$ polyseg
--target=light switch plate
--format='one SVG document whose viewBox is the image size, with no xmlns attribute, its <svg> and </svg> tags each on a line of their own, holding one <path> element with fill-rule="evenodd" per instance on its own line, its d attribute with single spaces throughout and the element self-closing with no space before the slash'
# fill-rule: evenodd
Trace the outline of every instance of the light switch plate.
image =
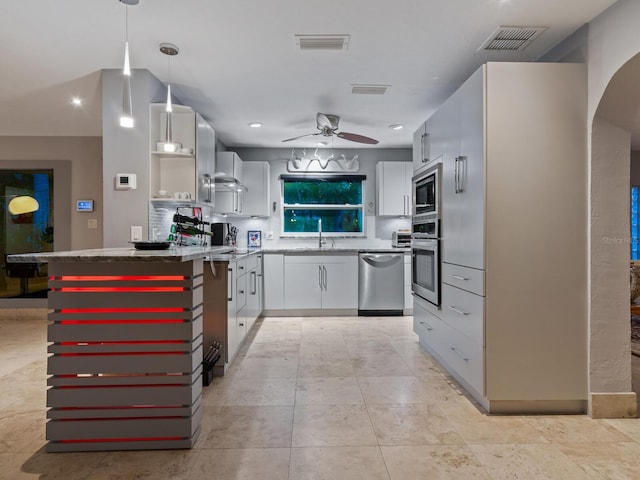
<svg viewBox="0 0 640 480">
<path fill-rule="evenodd" d="M 88 225 L 87 225 L 89 229 L 97 229 L 98 227 L 98 223 L 97 219 L 88 219 Z"/>
<path fill-rule="evenodd" d="M 133 242 L 140 241 L 142 240 L 142 226 L 131 226 L 130 236 L 130 240 Z"/>
</svg>

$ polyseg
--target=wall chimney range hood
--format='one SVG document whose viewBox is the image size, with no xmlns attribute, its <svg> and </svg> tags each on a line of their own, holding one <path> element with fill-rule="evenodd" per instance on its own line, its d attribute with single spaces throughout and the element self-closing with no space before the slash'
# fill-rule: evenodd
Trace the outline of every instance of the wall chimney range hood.
<svg viewBox="0 0 640 480">
<path fill-rule="evenodd" d="M 223 172 L 216 172 L 214 175 L 214 180 L 216 191 L 242 192 L 247 191 L 247 187 L 241 183 L 235 178 Z"/>
</svg>

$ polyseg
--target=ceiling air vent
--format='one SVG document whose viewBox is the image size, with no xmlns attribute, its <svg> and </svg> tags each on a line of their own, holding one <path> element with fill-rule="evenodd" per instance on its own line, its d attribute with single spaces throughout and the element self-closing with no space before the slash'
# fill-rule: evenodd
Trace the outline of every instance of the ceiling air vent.
<svg viewBox="0 0 640 480">
<path fill-rule="evenodd" d="M 377 95 L 384 95 L 390 86 L 388 85 L 352 85 L 351 93 L 354 94 Z"/>
<path fill-rule="evenodd" d="M 302 51 L 313 50 L 333 51 L 342 50 L 348 50 L 350 35 L 295 35 L 296 46 Z"/>
<path fill-rule="evenodd" d="M 505 26 L 500 26 L 484 43 L 479 50 L 498 51 L 520 51 L 525 49 L 530 43 L 547 29 L 547 27 L 527 27 Z"/>
</svg>

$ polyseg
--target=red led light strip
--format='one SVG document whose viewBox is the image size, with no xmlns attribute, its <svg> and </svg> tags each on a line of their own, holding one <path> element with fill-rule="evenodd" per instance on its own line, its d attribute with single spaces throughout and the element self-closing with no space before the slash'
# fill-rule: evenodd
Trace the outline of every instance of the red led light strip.
<svg viewBox="0 0 640 480">
<path fill-rule="evenodd" d="M 63 287 L 61 288 L 53 288 L 52 291 L 63 292 L 181 292 L 187 290 L 183 287 Z"/>
<path fill-rule="evenodd" d="M 186 276 L 74 276 L 65 275 L 58 277 L 53 276 L 49 277 L 50 280 L 73 281 L 181 281 L 186 280 Z"/>
<path fill-rule="evenodd" d="M 165 324 L 184 323 L 187 321 L 180 319 L 164 319 L 142 320 L 129 319 L 125 320 L 64 320 L 58 323 L 63 324 Z"/>
<path fill-rule="evenodd" d="M 178 308 L 173 307 L 169 308 L 67 308 L 59 309 L 60 313 L 130 313 L 158 313 L 181 312 L 186 310 L 182 308 Z"/>
<path fill-rule="evenodd" d="M 184 344 L 188 341 L 180 340 L 168 340 L 146 341 L 139 340 L 137 341 L 103 341 L 81 342 L 59 342 L 56 344 L 63 346 L 83 346 L 106 345 L 138 345 L 142 344 L 146 345 L 165 344 Z"/>
<path fill-rule="evenodd" d="M 75 439 L 61 440 L 55 441 L 52 443 L 95 443 L 118 442 L 135 442 L 158 441 L 169 441 L 184 440 L 189 437 L 172 436 L 167 437 L 150 437 L 128 438 L 112 438 L 90 439 Z"/>
<path fill-rule="evenodd" d="M 100 352 L 72 353 L 60 353 L 55 356 L 61 356 L 65 357 L 74 356 L 111 356 L 134 355 L 138 356 L 143 355 L 182 355 L 191 354 L 189 352 L 164 351 L 166 352 L 103 352 L 105 353 Z"/>
</svg>

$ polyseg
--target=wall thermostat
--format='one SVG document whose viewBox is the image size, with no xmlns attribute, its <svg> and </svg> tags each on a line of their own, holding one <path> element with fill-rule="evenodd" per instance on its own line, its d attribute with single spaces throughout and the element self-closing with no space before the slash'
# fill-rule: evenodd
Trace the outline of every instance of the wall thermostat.
<svg viewBox="0 0 640 480">
<path fill-rule="evenodd" d="M 116 174 L 116 189 L 121 190 L 136 189 L 136 174 L 126 173 L 127 174 Z"/>
<path fill-rule="evenodd" d="M 87 200 L 77 200 L 76 203 L 76 210 L 79 212 L 93 212 L 94 210 L 94 202 L 95 201 L 86 199 Z"/>
</svg>

